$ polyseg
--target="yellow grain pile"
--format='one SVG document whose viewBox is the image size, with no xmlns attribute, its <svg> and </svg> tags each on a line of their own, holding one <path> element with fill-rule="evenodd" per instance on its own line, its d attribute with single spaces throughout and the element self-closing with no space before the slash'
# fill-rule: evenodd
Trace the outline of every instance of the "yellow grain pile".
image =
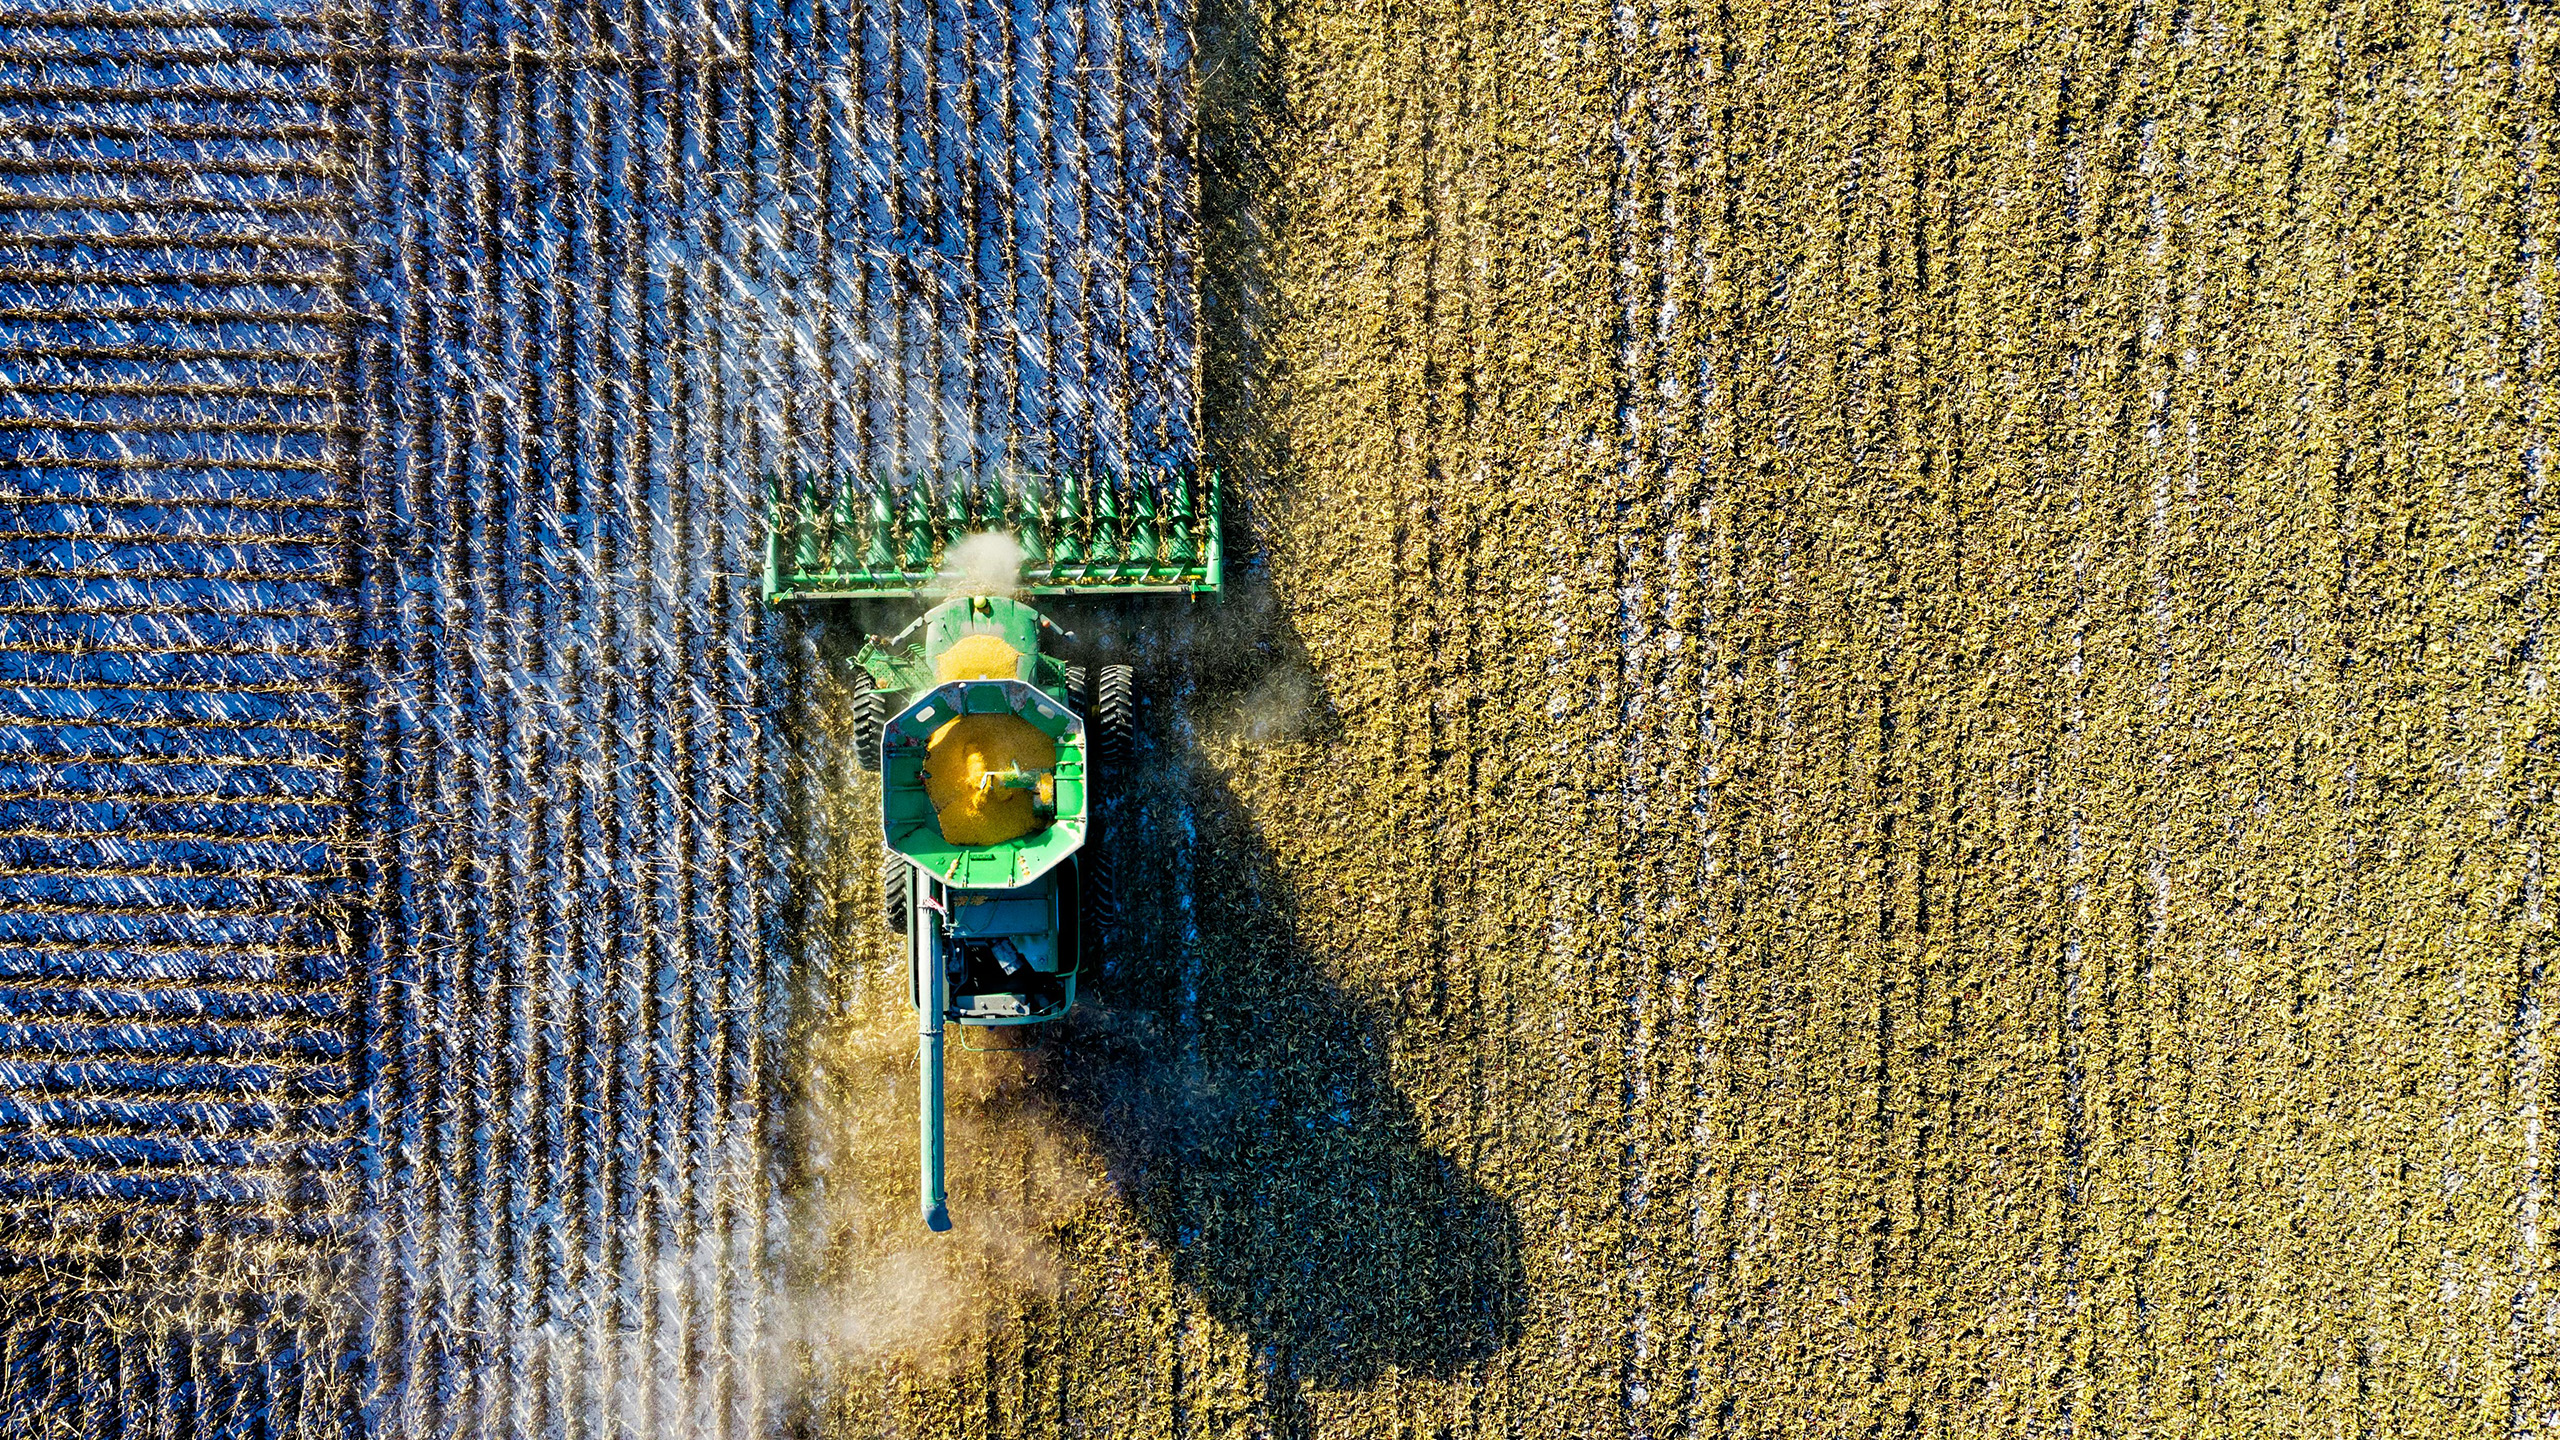
<svg viewBox="0 0 2560 1440">
<path fill-rule="evenodd" d="M 959 716 L 938 729 L 929 740 L 923 776 L 946 841 L 963 845 L 992 845 L 1024 836 L 1037 827 L 1032 791 L 995 786 L 987 777 L 1019 769 L 1025 772 L 1047 770 L 1055 765 L 1055 745 L 1047 736 L 1014 715 Z M 960 638 L 934 658 L 936 683 L 1017 678 L 1020 654 L 998 635 L 974 634 Z"/>
<path fill-rule="evenodd" d="M 997 680 L 1018 678 L 1019 653 L 998 636 L 990 634 L 975 634 L 961 637 L 935 658 L 934 671 L 937 684 L 961 680 Z"/>
<path fill-rule="evenodd" d="M 1022 837 L 1037 827 L 1032 791 L 992 785 L 987 777 L 1012 770 L 1039 771 L 1055 766 L 1055 744 L 1036 728 L 1012 714 L 962 715 L 944 724 L 929 740 L 923 777 L 945 839 L 959 845 L 991 845 Z"/>
</svg>

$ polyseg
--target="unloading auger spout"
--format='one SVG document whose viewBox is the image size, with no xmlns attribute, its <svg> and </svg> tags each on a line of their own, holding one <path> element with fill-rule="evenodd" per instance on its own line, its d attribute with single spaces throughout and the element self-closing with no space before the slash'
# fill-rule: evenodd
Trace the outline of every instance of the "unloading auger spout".
<svg viewBox="0 0 2560 1440">
<path fill-rule="evenodd" d="M 948 1006 L 947 982 L 938 953 L 927 956 L 928 947 L 912 947 L 917 995 L 920 1153 L 920 1202 L 924 1222 L 930 1230 L 939 1232 L 951 1229 L 945 1190 L 944 1012 Z"/>
</svg>

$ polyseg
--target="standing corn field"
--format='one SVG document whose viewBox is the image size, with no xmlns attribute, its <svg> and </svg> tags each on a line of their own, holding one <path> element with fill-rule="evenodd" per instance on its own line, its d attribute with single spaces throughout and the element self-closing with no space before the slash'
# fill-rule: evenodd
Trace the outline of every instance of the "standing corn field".
<svg viewBox="0 0 2560 1440">
<path fill-rule="evenodd" d="M 11 10 L 0 87 L 9 504 L 11 834 L 6 1144 L 15 1272 L 0 1410 L 14 1417 L 302 1433 L 760 1432 L 790 1399 L 765 1297 L 782 1096 L 803 1060 L 785 1046 L 851 939 L 800 897 L 838 839 L 812 809 L 837 767 L 794 730 L 793 699 L 821 669 L 807 637 L 770 624 L 753 587 L 766 475 L 789 469 L 943 477 L 1007 460 L 1131 473 L 1194 462 L 1187 36 L 1179 13 L 1124 7 L 315 5 Z"/>
</svg>

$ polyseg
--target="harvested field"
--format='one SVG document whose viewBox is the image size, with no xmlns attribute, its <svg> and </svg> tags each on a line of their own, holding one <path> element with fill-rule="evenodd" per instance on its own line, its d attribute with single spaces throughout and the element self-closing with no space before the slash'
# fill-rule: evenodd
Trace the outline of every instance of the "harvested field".
<svg viewBox="0 0 2560 1440">
<path fill-rule="evenodd" d="M 181 651 L 147 604 L 7 635 L 7 764 L 73 768 L 22 787 L 6 943 L 107 958 L 9 962 L 0 1174 L 12 1215 L 3 1413 L 23 1428 L 693 1435 L 2522 1435 L 2560 1428 L 2560 1277 L 2543 1234 L 2551 707 L 2542 663 L 2557 22 L 2546 9 L 1312 5 L 896 7 L 881 3 L 721 10 L 330 14 L 269 44 L 329 51 L 259 124 L 341 146 L 292 197 L 352 270 L 254 274 L 208 304 L 265 314 L 254 286 L 314 283 L 363 315 L 305 385 L 364 417 L 312 458 L 353 518 L 329 612 L 251 591 L 258 616 L 180 637 L 334 653 L 363 704 L 292 733 L 358 758 L 299 792 L 199 750 L 167 770 L 199 809 L 246 796 L 329 887 L 222 878 L 323 939 L 308 984 L 199 961 L 239 917 L 148 889 L 171 862 L 71 832 L 212 827 L 80 808 L 63 787 L 159 785 L 37 748 L 66 713 L 150 727 L 217 718 L 33 656 Z M 914 1225 L 905 989 L 881 932 L 869 785 L 848 764 L 840 659 L 888 610 L 763 611 L 751 595 L 758 474 L 778 457 L 943 469 L 1030 450 L 1046 465 L 1204 459 L 1228 476 L 1231 597 L 1216 605 L 1068 604 L 1068 623 L 1147 678 L 1139 772 L 1100 817 L 1136 877 L 1126 937 L 1067 1031 L 1024 1053 L 954 1055 L 953 1235 Z M 53 169 L 0 171 L 6 350 L 170 343 L 84 291 L 89 337 L 25 288 L 130 247 L 32 240 L 123 180 L 43 138 L 45 94 L 141 105 L 193 59 L 47 73 L 14 30 L 0 62 L 0 143 Z M 104 371 L 8 369 L 0 482 L 164 422 Z M 274 1160 L 161 1095 L 220 1031 L 349 1054 L 344 1091 L 254 1073 L 220 1093 L 302 1148 Z M 46 571 L 171 562 L 61 548 L 88 511 L 12 490 L 11 584 L 140 584 Z M 196 671 L 148 694 L 226 694 L 337 704 L 324 679 Z M 217 460 L 299 416 L 184 410 Z M 181 490 L 163 519 L 210 550 L 252 520 Z M 234 993 L 313 1013 L 269 1032 L 195 1017 Z M 107 992 L 167 950 L 193 988 Z M 247 122 L 169 106 L 161 130 Z M 300 321 L 226 318 L 262 345 Z"/>
</svg>

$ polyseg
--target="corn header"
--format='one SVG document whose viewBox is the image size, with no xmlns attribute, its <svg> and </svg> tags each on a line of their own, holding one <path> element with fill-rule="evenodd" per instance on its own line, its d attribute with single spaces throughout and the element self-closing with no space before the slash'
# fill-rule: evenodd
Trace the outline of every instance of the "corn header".
<svg viewBox="0 0 2560 1440">
<path fill-rule="evenodd" d="M 770 495 L 764 595 L 773 602 L 915 596 L 940 589 L 940 566 L 950 546 L 975 533 L 1008 533 L 1025 552 L 1020 591 L 1036 595 L 1076 594 L 1217 593 L 1224 583 L 1217 476 L 1165 471 L 1139 476 L 967 476 L 938 484 L 826 483 L 802 475 L 775 480 Z"/>
<path fill-rule="evenodd" d="M 1138 698 L 1131 668 L 1072 659 L 1070 632 L 1017 595 L 1216 594 L 1223 581 L 1216 481 L 1166 475 L 1136 484 L 1115 480 L 961 482 L 941 488 L 775 485 L 765 590 L 771 602 L 948 595 L 893 637 L 867 639 L 853 659 L 855 755 L 879 775 L 886 921 L 899 938 L 918 1024 L 920 1203 L 927 1226 L 945 1231 L 943 1079 L 947 1028 L 1033 1025 L 1065 1016 L 1114 912 L 1113 864 L 1095 835 L 1096 802 L 1127 775 Z M 960 540 L 992 531 L 1011 536 L 1023 554 L 1018 584 L 971 582 L 944 563 Z"/>
</svg>

